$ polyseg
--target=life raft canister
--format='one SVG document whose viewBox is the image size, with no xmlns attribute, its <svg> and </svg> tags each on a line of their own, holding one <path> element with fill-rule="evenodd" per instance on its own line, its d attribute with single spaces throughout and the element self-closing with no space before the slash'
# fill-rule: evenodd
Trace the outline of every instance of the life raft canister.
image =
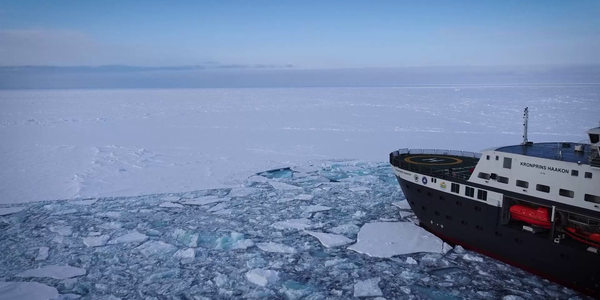
<svg viewBox="0 0 600 300">
<path fill-rule="evenodd" d="M 517 220 L 522 221 L 527 223 L 545 228 L 551 228 L 551 223 L 547 208 L 541 207 L 535 208 L 523 205 L 514 205 L 510 207 L 511 218 Z"/>
<path fill-rule="evenodd" d="M 565 233 L 574 239 L 592 246 L 600 248 L 600 234 L 596 233 L 590 233 L 580 230 L 578 230 L 574 228 L 566 228 L 566 229 Z"/>
</svg>

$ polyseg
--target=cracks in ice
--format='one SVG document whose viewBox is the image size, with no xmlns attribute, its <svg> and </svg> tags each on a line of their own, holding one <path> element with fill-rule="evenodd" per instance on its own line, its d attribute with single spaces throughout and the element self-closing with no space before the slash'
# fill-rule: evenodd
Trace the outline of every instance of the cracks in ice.
<svg viewBox="0 0 600 300">
<path fill-rule="evenodd" d="M 0 208 L 0 252 L 5 254 L 0 259 L 0 278 L 10 283 L 0 283 L 0 290 L 24 287 L 46 292 L 51 297 L 55 292 L 88 298 L 236 298 L 343 299 L 355 297 L 415 298 L 500 298 L 525 292 L 530 299 L 569 298 L 578 294 L 517 269 L 458 247 L 450 251 L 435 243 L 424 248 L 406 248 L 408 242 L 401 238 L 415 231 L 415 218 L 401 193 L 388 164 L 347 161 L 337 161 L 318 165 L 276 169 L 251 177 L 238 188 L 205 190 L 193 192 L 38 203 Z M 384 236 L 381 240 L 365 238 L 364 232 L 374 226 L 375 231 L 387 230 L 402 235 Z M 43 277 L 18 277 L 25 274 L 45 275 Z M 155 159 L 141 150 L 137 155 Z"/>
</svg>

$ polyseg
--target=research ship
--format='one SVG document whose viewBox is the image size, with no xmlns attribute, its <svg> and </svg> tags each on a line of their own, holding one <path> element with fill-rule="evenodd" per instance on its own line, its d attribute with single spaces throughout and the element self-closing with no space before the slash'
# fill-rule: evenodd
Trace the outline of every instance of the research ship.
<svg viewBox="0 0 600 300">
<path fill-rule="evenodd" d="M 406 199 L 423 227 L 447 242 L 478 252 L 600 299 L 600 126 L 587 131 L 589 142 L 534 143 L 527 140 L 528 108 L 524 114 L 524 131 L 522 144 L 484 150 L 480 153 L 429 149 L 401 149 L 390 154 L 390 162 Z"/>
</svg>

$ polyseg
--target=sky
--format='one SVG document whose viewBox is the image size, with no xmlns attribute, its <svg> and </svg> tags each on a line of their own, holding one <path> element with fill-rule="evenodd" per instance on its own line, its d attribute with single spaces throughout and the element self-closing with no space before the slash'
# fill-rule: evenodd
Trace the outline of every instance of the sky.
<svg viewBox="0 0 600 300">
<path fill-rule="evenodd" d="M 600 64 L 600 1 L 351 1 L 111 1 L 66 1 L 0 0 L 0 66 L 85 66 L 122 65 L 147 67 L 204 65 L 310 69 L 425 67 L 437 66 L 506 66 Z"/>
</svg>

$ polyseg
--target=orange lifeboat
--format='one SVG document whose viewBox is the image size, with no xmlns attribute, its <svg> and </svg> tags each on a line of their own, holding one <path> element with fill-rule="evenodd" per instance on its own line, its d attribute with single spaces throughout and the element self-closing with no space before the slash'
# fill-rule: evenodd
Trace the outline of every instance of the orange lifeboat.
<svg viewBox="0 0 600 300">
<path fill-rule="evenodd" d="M 544 207 L 535 208 L 523 205 L 513 205 L 510 209 L 511 217 L 516 220 L 522 221 L 527 223 L 545 228 L 551 228 L 551 223 L 548 211 L 548 209 Z"/>
<path fill-rule="evenodd" d="M 579 241 L 590 245 L 595 247 L 600 248 L 600 234 L 598 233 L 590 233 L 572 228 L 566 228 L 566 229 L 565 233 L 571 237 L 572 238 Z"/>
</svg>

